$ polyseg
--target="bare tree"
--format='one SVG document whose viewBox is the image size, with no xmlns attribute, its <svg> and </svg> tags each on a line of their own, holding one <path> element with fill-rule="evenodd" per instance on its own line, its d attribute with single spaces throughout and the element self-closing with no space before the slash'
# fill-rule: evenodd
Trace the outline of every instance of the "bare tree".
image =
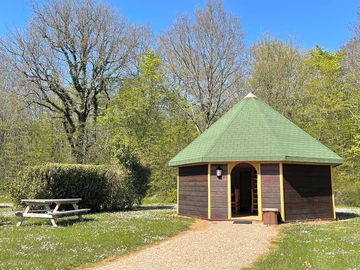
<svg viewBox="0 0 360 270">
<path fill-rule="evenodd" d="M 89 131 L 89 126 L 96 124 L 97 118 L 102 109 L 111 95 L 111 91 L 117 87 L 121 79 L 134 69 L 134 64 L 141 50 L 145 43 L 148 31 L 144 28 L 131 25 L 108 7 L 90 0 L 79 1 L 71 0 L 54 0 L 39 7 L 33 6 L 34 15 L 25 31 L 14 31 L 9 38 L 0 40 L 0 52 L 9 62 L 12 68 L 19 72 L 27 85 L 26 97 L 29 102 L 46 108 L 54 113 L 55 117 L 61 117 L 66 134 L 72 150 L 75 161 L 82 163 L 96 133 Z"/>
<path fill-rule="evenodd" d="M 179 92 L 187 102 L 182 107 L 187 116 L 194 124 L 199 133 L 207 129 L 223 111 L 227 109 L 229 104 L 239 92 L 244 74 L 244 48 L 243 33 L 238 18 L 229 13 L 225 12 L 222 2 L 214 1 L 209 1 L 205 9 L 196 9 L 194 23 L 189 17 L 183 16 L 178 18 L 168 32 L 160 38 L 159 49 L 164 61 L 165 70 L 179 87 Z"/>
<path fill-rule="evenodd" d="M 347 97 L 351 100 L 350 101 L 347 108 L 352 118 L 360 129 L 360 10 L 357 11 L 358 20 L 353 27 L 353 35 L 347 43 L 343 47 L 341 51 L 344 55 L 342 63 L 343 73 L 343 82 L 345 85 L 344 90 L 352 93 L 347 93 Z"/>
</svg>

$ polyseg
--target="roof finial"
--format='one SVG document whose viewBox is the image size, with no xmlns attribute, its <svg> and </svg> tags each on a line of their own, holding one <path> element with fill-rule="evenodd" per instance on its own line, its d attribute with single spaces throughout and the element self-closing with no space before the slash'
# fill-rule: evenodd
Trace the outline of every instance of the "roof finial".
<svg viewBox="0 0 360 270">
<path fill-rule="evenodd" d="M 257 96 L 256 96 L 251 92 L 247 94 L 244 98 L 257 98 Z"/>
</svg>

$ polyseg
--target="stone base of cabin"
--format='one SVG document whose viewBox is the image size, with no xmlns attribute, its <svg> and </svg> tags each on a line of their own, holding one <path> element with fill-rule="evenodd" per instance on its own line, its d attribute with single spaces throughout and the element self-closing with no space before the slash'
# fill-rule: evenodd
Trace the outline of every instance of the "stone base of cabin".
<svg viewBox="0 0 360 270">
<path fill-rule="evenodd" d="M 211 220 L 247 220 L 262 221 L 263 208 L 274 208 L 279 209 L 281 222 L 290 222 L 321 219 L 332 220 L 336 218 L 334 210 L 334 204 L 332 190 L 332 177 L 330 165 L 303 164 L 294 164 L 279 162 L 233 162 L 227 163 L 194 165 L 178 168 L 178 215 L 188 216 Z M 222 169 L 221 178 L 216 176 L 216 169 Z"/>
</svg>

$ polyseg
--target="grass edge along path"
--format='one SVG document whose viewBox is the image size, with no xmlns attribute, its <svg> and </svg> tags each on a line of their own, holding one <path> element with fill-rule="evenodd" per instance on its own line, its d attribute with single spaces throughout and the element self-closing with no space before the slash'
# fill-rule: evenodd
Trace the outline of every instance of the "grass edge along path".
<svg viewBox="0 0 360 270">
<path fill-rule="evenodd" d="M 281 225 L 282 227 L 279 236 L 272 242 L 272 246 L 269 252 L 247 269 L 255 270 L 284 269 L 319 269 L 324 270 L 329 269 L 347 269 L 351 270 L 360 269 L 360 216 L 355 217 L 346 220 L 323 222 L 313 222 Z"/>
</svg>

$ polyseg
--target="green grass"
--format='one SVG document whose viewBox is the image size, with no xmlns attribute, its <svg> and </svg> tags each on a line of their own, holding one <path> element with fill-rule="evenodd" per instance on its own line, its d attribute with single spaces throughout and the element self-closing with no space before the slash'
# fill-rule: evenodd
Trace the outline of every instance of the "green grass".
<svg viewBox="0 0 360 270">
<path fill-rule="evenodd" d="M 143 204 L 150 204 L 150 205 L 154 204 L 163 205 L 176 204 L 173 199 L 169 198 L 167 198 L 156 196 L 152 196 L 150 197 L 145 197 L 143 201 Z"/>
<path fill-rule="evenodd" d="M 52 228 L 47 220 L 27 219 L 22 227 L 14 227 L 16 219 L 7 217 L 3 209 L 0 214 L 3 218 L 3 222 L 0 218 L 0 269 L 70 269 L 99 261 L 109 256 L 120 255 L 174 235 L 181 231 L 186 230 L 192 222 L 192 219 L 177 216 L 174 210 L 168 208 L 157 209 L 145 208 L 138 211 L 103 213 L 87 215 L 85 222 L 76 222 L 76 218 L 59 219 L 60 228 Z"/>
<path fill-rule="evenodd" d="M 6 196 L 1 196 L 0 194 L 0 203 L 13 203 L 13 200 L 10 198 Z"/>
<path fill-rule="evenodd" d="M 319 269 L 324 270 L 329 269 L 347 269 L 351 270 L 360 269 L 360 217 L 349 216 L 343 215 L 343 217 L 353 217 L 349 219 L 336 222 L 322 223 L 308 223 L 288 225 L 283 225 L 279 238 L 275 240 L 273 250 L 267 255 L 250 268 L 255 270 L 266 269 Z"/>
</svg>

